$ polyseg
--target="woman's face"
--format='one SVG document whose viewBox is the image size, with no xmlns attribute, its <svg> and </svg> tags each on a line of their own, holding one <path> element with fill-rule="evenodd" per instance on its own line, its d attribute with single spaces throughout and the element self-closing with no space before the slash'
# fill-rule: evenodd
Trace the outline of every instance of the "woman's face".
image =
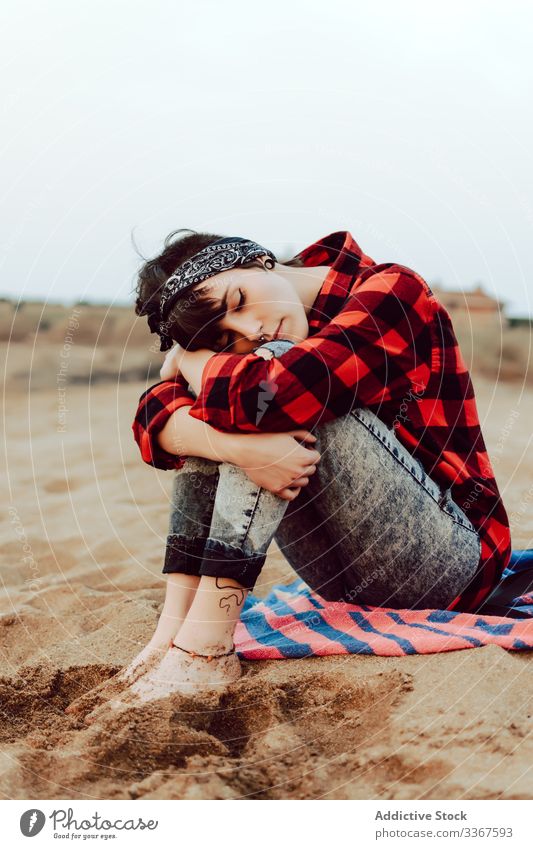
<svg viewBox="0 0 533 849">
<path fill-rule="evenodd" d="M 271 341 L 277 333 L 277 337 L 299 342 L 308 337 L 309 328 L 304 305 L 290 280 L 283 276 L 283 266 L 277 263 L 272 271 L 264 266 L 264 257 L 259 259 L 263 267 L 238 268 L 219 273 L 210 278 L 201 285 L 208 288 L 210 295 L 220 300 L 226 298 L 226 314 L 217 324 L 217 339 L 222 351 L 229 353 L 248 353 L 261 344 L 259 337 L 263 334 L 266 341 Z"/>
</svg>

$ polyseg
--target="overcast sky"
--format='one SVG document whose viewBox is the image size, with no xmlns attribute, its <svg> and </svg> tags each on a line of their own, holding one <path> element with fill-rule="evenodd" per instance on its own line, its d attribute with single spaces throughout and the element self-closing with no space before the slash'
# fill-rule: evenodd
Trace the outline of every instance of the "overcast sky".
<svg viewBox="0 0 533 849">
<path fill-rule="evenodd" d="M 4 5 L 0 48 L 5 126 L 2 135 L 1 294 L 61 300 L 129 301 L 138 260 L 130 243 L 131 230 L 146 256 L 157 252 L 167 232 L 182 227 L 254 238 L 283 258 L 335 230 L 347 229 L 376 262 L 398 262 L 416 269 L 427 281 L 467 291 L 480 281 L 488 291 L 504 300 L 509 314 L 531 314 L 533 299 L 532 59 L 533 13 L 530 2 L 380 2 L 277 0 L 261 3 L 239 0 L 8 0 Z"/>
</svg>

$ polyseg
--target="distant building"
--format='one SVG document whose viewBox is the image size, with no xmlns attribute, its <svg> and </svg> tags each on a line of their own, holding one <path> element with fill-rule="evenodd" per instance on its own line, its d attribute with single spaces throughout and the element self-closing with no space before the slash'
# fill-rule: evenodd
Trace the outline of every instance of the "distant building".
<svg viewBox="0 0 533 849">
<path fill-rule="evenodd" d="M 431 284 L 432 290 L 438 299 L 454 318 L 466 317 L 470 316 L 472 320 L 489 322 L 495 320 L 499 323 L 507 323 L 507 319 L 504 315 L 504 302 L 496 299 L 484 291 L 481 285 L 477 285 L 473 290 L 467 291 L 447 290 Z"/>
</svg>

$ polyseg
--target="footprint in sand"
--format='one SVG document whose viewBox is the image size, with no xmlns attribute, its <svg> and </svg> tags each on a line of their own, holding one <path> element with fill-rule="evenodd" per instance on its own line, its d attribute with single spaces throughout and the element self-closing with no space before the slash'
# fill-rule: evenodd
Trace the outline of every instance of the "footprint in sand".
<svg viewBox="0 0 533 849">
<path fill-rule="evenodd" d="M 43 485 L 43 489 L 48 493 L 64 493 L 78 488 L 82 482 L 76 479 L 70 478 L 57 478 L 46 482 Z"/>
<path fill-rule="evenodd" d="M 104 793 L 110 772 L 119 773 L 124 798 L 183 798 L 193 794 L 197 798 L 312 798 L 324 796 L 353 780 L 370 763 L 376 770 L 381 762 L 381 748 L 390 746 L 389 726 L 391 711 L 403 699 L 408 684 L 407 677 L 396 672 L 361 675 L 361 664 L 352 663 L 347 671 L 340 663 L 334 672 L 321 672 L 315 662 L 295 661 L 294 666 L 266 667 L 254 675 L 247 674 L 220 693 L 212 692 L 192 699 L 178 694 L 142 705 L 130 703 L 120 695 L 104 708 L 95 709 L 95 722 L 82 721 L 89 704 L 68 725 L 57 715 L 58 738 L 49 750 L 41 738 L 29 741 L 20 757 L 25 773 L 32 776 L 34 798 L 44 798 L 52 783 L 61 781 L 71 795 Z M 62 700 L 73 687 L 72 680 L 59 687 Z M 384 781 L 384 767 L 376 778 Z M 210 785 L 217 775 L 216 788 Z"/>
</svg>

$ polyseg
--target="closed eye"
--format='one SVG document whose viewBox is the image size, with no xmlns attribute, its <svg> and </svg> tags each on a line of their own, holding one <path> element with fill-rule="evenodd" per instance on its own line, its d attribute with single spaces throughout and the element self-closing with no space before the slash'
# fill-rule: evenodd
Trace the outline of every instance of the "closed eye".
<svg viewBox="0 0 533 849">
<path fill-rule="evenodd" d="M 245 302 L 245 297 L 243 291 L 239 288 L 238 290 L 240 294 L 238 305 L 235 309 L 236 312 L 240 311 Z"/>
<path fill-rule="evenodd" d="M 222 331 L 221 335 L 218 342 L 221 348 L 232 346 L 234 342 L 233 334 L 231 334 L 227 331 Z M 232 309 L 236 312 L 239 312 L 243 307 L 246 301 L 245 296 L 243 290 L 239 288 L 238 290 L 240 297 L 237 306 Z"/>
</svg>

